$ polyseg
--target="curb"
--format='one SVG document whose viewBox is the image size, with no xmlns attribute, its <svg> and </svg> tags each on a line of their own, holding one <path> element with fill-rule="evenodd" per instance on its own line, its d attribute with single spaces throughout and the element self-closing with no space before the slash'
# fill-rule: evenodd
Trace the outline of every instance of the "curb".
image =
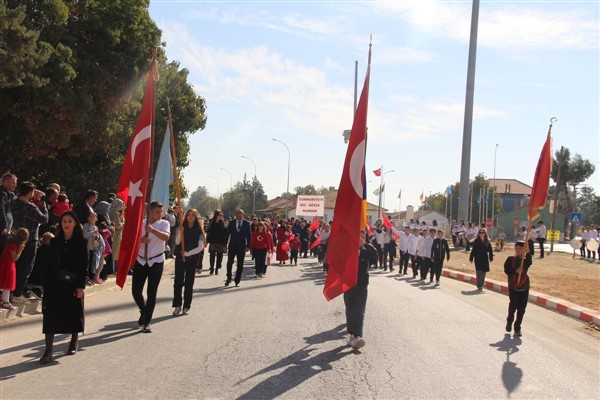
<svg viewBox="0 0 600 400">
<path fill-rule="evenodd" d="M 12 304 L 15 306 L 15 310 L 0 309 L 0 325 L 10 322 L 20 320 L 19 319 L 42 314 L 41 300 L 33 300 L 28 304 Z M 100 285 L 89 286 L 85 288 L 85 296 L 92 296 L 116 288 L 120 288 L 116 284 L 116 277 L 112 276 Z M 166 259 L 163 274 L 171 272 L 174 267 L 174 261 L 171 259 Z M 131 285 L 131 277 L 129 274 L 124 285 Z"/>
<path fill-rule="evenodd" d="M 600 327 L 600 311 L 587 308 L 556 297 L 551 297 L 542 293 L 530 290 L 528 301 L 546 308 L 575 318 L 587 323 L 592 323 Z M 476 284 L 476 277 L 472 275 L 446 269 L 442 271 L 443 276 L 473 284 Z M 488 289 L 504 294 L 508 294 L 509 290 L 508 285 L 504 282 L 486 279 L 484 285 Z"/>
</svg>

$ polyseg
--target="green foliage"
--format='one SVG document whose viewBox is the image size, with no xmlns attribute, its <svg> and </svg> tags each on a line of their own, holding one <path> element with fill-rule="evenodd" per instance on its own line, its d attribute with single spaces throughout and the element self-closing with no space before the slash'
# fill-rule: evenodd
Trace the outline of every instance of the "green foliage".
<svg viewBox="0 0 600 400">
<path fill-rule="evenodd" d="M 246 176 L 244 175 L 243 181 L 235 184 L 231 191 L 228 192 L 223 195 L 222 210 L 225 217 L 234 216 L 236 210 L 243 209 L 248 216 L 252 213 L 252 209 L 254 196 L 254 189 L 256 189 L 256 196 L 255 213 L 260 214 L 257 210 L 268 208 L 268 200 L 261 183 L 255 178 L 251 182 L 247 180 Z"/>
<path fill-rule="evenodd" d="M 148 13 L 149 0 L 124 0 L 107 2 L 96 0 L 82 2 L 55 0 L 11 0 L 6 4 L 0 0 L 0 61 L 3 60 L 4 40 L 10 36 L 8 63 L 1 63 L 0 84 L 0 160 L 23 180 L 30 179 L 43 185 L 53 181 L 60 182 L 73 199 L 90 187 L 103 193 L 114 192 L 128 145 L 141 108 L 142 97 L 152 49 L 160 45 L 160 31 Z M 196 95 L 187 80 L 189 72 L 176 62 L 166 60 L 163 49 L 159 47 L 158 58 L 161 79 L 157 84 L 156 143 L 161 143 L 166 129 L 166 96 L 170 98 L 178 165 L 180 170 L 189 164 L 189 135 L 204 128 L 206 123 L 204 99 Z M 160 145 L 155 148 L 157 162 Z"/>
<path fill-rule="evenodd" d="M 561 147 L 561 150 L 556 151 L 553 163 L 552 175 L 551 176 L 559 190 L 558 210 L 563 213 L 567 214 L 576 209 L 576 200 L 578 196 L 577 186 L 587 180 L 595 172 L 595 166 L 588 160 L 583 159 L 579 153 L 572 157 L 568 148 Z M 558 177 L 560 170 L 560 179 Z"/>
</svg>

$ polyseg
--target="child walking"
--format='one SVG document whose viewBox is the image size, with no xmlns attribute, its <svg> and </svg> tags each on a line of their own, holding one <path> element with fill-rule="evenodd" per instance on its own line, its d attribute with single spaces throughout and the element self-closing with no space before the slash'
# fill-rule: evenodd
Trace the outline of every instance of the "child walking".
<svg viewBox="0 0 600 400">
<path fill-rule="evenodd" d="M 527 252 L 524 242 L 517 242 L 515 245 L 515 255 L 508 257 L 504 264 L 504 270 L 508 278 L 509 292 L 509 301 L 508 314 L 506 326 L 506 332 L 511 332 L 514 323 L 514 336 L 521 336 L 521 326 L 523 318 L 528 301 L 530 282 L 527 272 L 532 263 L 531 255 Z M 515 310 L 517 314 L 515 319 Z"/>
<path fill-rule="evenodd" d="M 437 235 L 433 242 L 431 254 L 433 265 L 431 273 L 431 278 L 435 274 L 436 281 L 435 286 L 440 286 L 440 279 L 444 261 L 444 257 L 448 262 L 450 258 L 449 246 L 447 241 L 444 237 L 444 230 L 438 230 Z"/>
<path fill-rule="evenodd" d="M 22 252 L 29 237 L 29 231 L 25 228 L 19 228 L 15 234 L 9 236 L 5 247 L 0 255 L 0 289 L 2 289 L 1 308 L 13 310 L 16 308 L 10 303 L 10 292 L 14 290 L 16 286 L 16 263 Z"/>
<path fill-rule="evenodd" d="M 301 242 L 299 238 L 299 234 L 295 234 L 290 240 L 290 251 L 291 255 L 290 260 L 290 265 L 295 264 L 293 265 L 297 265 L 298 261 L 298 256 L 301 245 Z"/>
</svg>

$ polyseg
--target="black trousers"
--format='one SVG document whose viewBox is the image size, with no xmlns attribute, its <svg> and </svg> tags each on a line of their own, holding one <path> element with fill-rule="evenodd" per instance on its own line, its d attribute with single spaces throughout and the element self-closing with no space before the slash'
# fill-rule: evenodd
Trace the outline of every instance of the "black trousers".
<svg viewBox="0 0 600 400">
<path fill-rule="evenodd" d="M 156 263 L 150 266 L 146 263 L 142 265 L 137 260 L 133 268 L 132 285 L 132 295 L 140 311 L 140 317 L 139 321 L 140 325 L 147 325 L 150 323 L 156 303 L 157 290 L 162 276 L 164 266 L 164 262 Z M 147 290 L 147 299 L 144 301 L 143 290 L 146 280 L 148 281 Z"/>
<path fill-rule="evenodd" d="M 245 253 L 245 248 L 239 249 L 228 249 L 227 274 L 227 281 L 231 283 L 232 277 L 232 271 L 233 267 L 234 259 L 237 259 L 237 267 L 234 281 L 237 285 L 241 280 L 243 269 Z"/>
<path fill-rule="evenodd" d="M 531 239 L 528 240 L 529 251 L 532 257 L 534 256 L 534 241 Z"/>
<path fill-rule="evenodd" d="M 257 275 L 266 273 L 266 267 L 267 269 L 266 263 L 267 249 L 253 249 L 254 254 L 255 268 L 255 274 Z"/>
<path fill-rule="evenodd" d="M 19 296 L 23 295 L 24 290 L 28 279 L 32 271 L 36 255 L 38 242 L 37 240 L 33 240 L 27 242 L 19 258 L 16 262 L 16 285 L 12 295 Z"/>
<path fill-rule="evenodd" d="M 395 248 L 390 246 L 384 246 L 384 268 L 386 268 L 386 264 L 388 259 L 389 261 L 389 269 L 393 271 L 393 264 L 395 256 Z"/>
<path fill-rule="evenodd" d="M 210 270 L 214 270 L 215 268 L 215 260 L 216 262 L 216 268 L 217 270 L 221 268 L 222 266 L 223 253 L 214 251 L 213 252 L 209 252 L 209 256 Z"/>
<path fill-rule="evenodd" d="M 518 291 L 511 289 L 509 291 L 509 302 L 507 322 L 512 323 L 514 320 L 514 327 L 515 331 L 520 331 L 523 318 L 528 301 L 529 290 Z M 517 314 L 515 320 L 514 318 L 515 310 Z"/>
<path fill-rule="evenodd" d="M 402 271 L 403 273 L 407 273 L 410 256 L 408 252 L 409 251 L 402 252 L 401 250 L 400 254 L 400 258 L 399 273 Z"/>
<path fill-rule="evenodd" d="M 290 266 L 294 261 L 297 265 L 298 259 L 298 255 L 299 251 L 297 250 L 291 250 L 290 253 Z"/>
<path fill-rule="evenodd" d="M 431 259 L 426 257 L 421 257 L 420 268 L 420 272 L 421 280 L 425 280 L 426 279 L 432 265 L 431 263 Z M 432 269 L 431 280 L 433 280 L 433 271 Z"/>
<path fill-rule="evenodd" d="M 586 241 L 582 239 L 581 242 L 582 245 L 580 249 L 580 255 L 581 257 L 585 257 L 586 255 Z"/>
<path fill-rule="evenodd" d="M 438 260 L 432 261 L 432 267 L 431 276 L 435 275 L 436 281 L 437 282 L 439 282 L 441 275 L 443 267 L 444 260 L 442 259 Z"/>
<path fill-rule="evenodd" d="M 184 262 L 180 255 L 176 255 L 175 264 L 174 295 L 172 305 L 174 307 L 182 307 L 182 289 L 184 289 L 183 302 L 183 308 L 191 308 L 193 289 L 195 278 L 195 273 L 198 263 L 199 255 L 195 255 L 188 257 L 187 256 Z"/>
<path fill-rule="evenodd" d="M 344 292 L 345 314 L 346 312 L 347 329 L 348 333 L 356 337 L 363 337 L 363 328 L 368 292 L 368 286 L 356 286 Z"/>
<path fill-rule="evenodd" d="M 421 262 L 421 258 L 415 255 L 409 255 L 412 263 L 413 277 L 413 278 L 418 276 L 419 271 L 419 267 Z"/>
<path fill-rule="evenodd" d="M 300 254 L 304 257 L 302 258 L 307 258 L 309 247 L 308 240 L 303 240 L 301 243 Z"/>
<path fill-rule="evenodd" d="M 537 242 L 539 243 L 540 249 L 540 258 L 543 258 L 544 256 L 544 244 L 546 240 L 545 238 L 537 238 Z"/>
</svg>

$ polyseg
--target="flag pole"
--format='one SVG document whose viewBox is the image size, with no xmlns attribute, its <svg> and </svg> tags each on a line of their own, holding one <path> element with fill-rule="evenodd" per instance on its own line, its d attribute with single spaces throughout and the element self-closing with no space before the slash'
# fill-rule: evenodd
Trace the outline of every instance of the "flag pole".
<svg viewBox="0 0 600 400">
<path fill-rule="evenodd" d="M 154 149 L 155 127 L 156 92 L 156 90 L 153 90 L 151 114 L 152 113 L 151 133 L 150 142 L 150 172 L 147 184 L 146 193 L 152 193 L 152 189 L 154 177 L 153 178 L 154 162 Z M 152 79 L 158 80 L 157 73 L 158 75 L 157 56 L 157 48 L 155 47 L 152 53 Z M 146 198 L 146 223 L 149 224 L 150 212 L 150 203 L 152 200 L 151 198 L 149 202 Z M 144 243 L 144 259 L 148 262 L 148 244 Z M 148 237 L 147 231 L 143 237 Z"/>
<path fill-rule="evenodd" d="M 169 98 L 167 96 L 167 111 L 168 123 L 170 135 L 170 146 L 172 165 L 175 186 L 176 198 L 178 208 L 179 222 L 179 228 L 181 240 L 181 255 L 183 260 L 185 261 L 185 239 L 183 233 L 183 224 L 184 224 L 181 201 L 181 195 L 177 165 L 174 136 L 174 132 L 173 128 L 171 115 Z"/>
</svg>

